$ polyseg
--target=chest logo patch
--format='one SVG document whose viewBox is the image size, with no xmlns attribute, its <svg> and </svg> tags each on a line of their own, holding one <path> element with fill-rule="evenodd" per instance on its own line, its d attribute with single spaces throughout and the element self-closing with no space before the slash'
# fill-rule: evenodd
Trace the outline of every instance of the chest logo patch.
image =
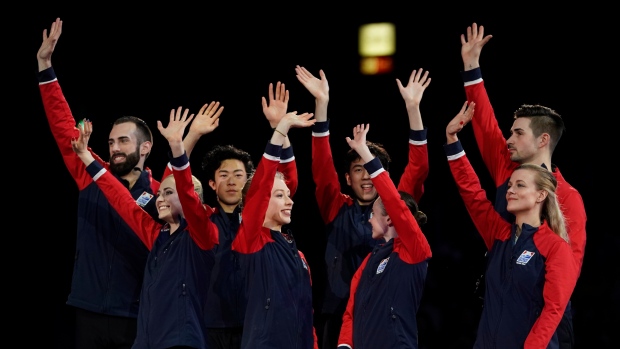
<svg viewBox="0 0 620 349">
<path fill-rule="evenodd" d="M 522 265 L 524 265 L 528 263 L 533 256 L 534 256 L 535 252 L 531 252 L 526 250 L 524 250 L 517 260 L 516 263 Z"/>
<path fill-rule="evenodd" d="M 378 274 L 382 273 L 387 265 L 388 261 L 389 261 L 389 257 L 384 259 L 380 262 L 380 263 L 377 269 L 376 274 Z"/>
<path fill-rule="evenodd" d="M 136 201 L 136 203 L 142 207 L 145 207 L 148 203 L 154 196 L 154 195 L 149 193 L 145 191 L 140 196 Z"/>
</svg>

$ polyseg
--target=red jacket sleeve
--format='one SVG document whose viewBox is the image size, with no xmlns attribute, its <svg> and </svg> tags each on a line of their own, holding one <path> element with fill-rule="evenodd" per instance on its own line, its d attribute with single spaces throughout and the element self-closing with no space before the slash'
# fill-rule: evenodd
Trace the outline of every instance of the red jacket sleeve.
<svg viewBox="0 0 620 349">
<path fill-rule="evenodd" d="M 510 159 L 510 155 L 507 148 L 506 141 L 498 124 L 486 90 L 484 85 L 484 81 L 480 80 L 480 82 L 466 86 L 465 89 L 468 101 L 475 101 L 475 107 L 474 116 L 471 122 L 476 141 L 483 160 L 497 188 L 501 185 L 509 178 L 517 164 Z"/>
<path fill-rule="evenodd" d="M 534 324 L 526 339 L 524 349 L 535 348 L 546 348 L 561 320 L 576 284 L 578 273 L 578 268 L 573 256 L 570 245 L 550 230 L 548 226 L 545 222 L 534 236 L 536 244 L 541 252 L 545 257 L 545 280 L 543 291 L 544 305 L 540 315 Z"/>
<path fill-rule="evenodd" d="M 241 253 L 253 253 L 261 249 L 266 243 L 274 240 L 271 237 L 269 229 L 263 227 L 267 207 L 268 207 L 275 176 L 280 159 L 273 159 L 264 154 L 256 169 L 249 189 L 244 200 L 243 217 L 237 235 L 233 241 L 232 245 L 232 249 Z"/>
<path fill-rule="evenodd" d="M 325 224 L 330 223 L 336 216 L 343 204 L 348 200 L 352 202 L 351 198 L 341 192 L 340 182 L 333 161 L 332 153 L 329 143 L 329 136 L 316 136 L 312 135 L 312 170 L 313 176 L 316 186 L 315 192 L 320 213 Z"/>
<path fill-rule="evenodd" d="M 95 181 L 102 191 L 112 206 L 119 214 L 122 218 L 138 236 L 150 251 L 162 227 L 162 225 L 154 220 L 150 215 L 139 206 L 129 192 L 118 179 L 111 174 L 107 169 L 101 169 L 99 178 L 98 176 Z"/>
<path fill-rule="evenodd" d="M 59 84 L 57 80 L 39 84 L 40 91 L 46 116 L 53 136 L 61 153 L 64 163 L 77 185 L 80 191 L 91 183 L 92 179 L 85 169 L 86 167 L 79 157 L 74 152 L 71 145 L 71 139 L 79 137 L 79 132 L 76 127 L 76 122 Z M 96 160 L 106 168 L 108 168 L 108 164 L 104 161 L 88 147 L 88 149 Z"/>
<path fill-rule="evenodd" d="M 203 205 L 198 195 L 195 191 L 192 179 L 191 168 L 188 161 L 186 168 L 178 169 L 173 167 L 173 173 L 180 202 L 183 209 L 183 214 L 187 222 L 190 236 L 201 249 L 206 250 L 212 249 L 214 245 L 219 243 L 219 232 L 217 226 L 209 219 L 213 211 L 210 207 Z"/>
<path fill-rule="evenodd" d="M 428 176 L 429 170 L 428 149 L 426 143 L 421 145 L 415 145 L 409 142 L 409 149 L 408 162 L 398 184 L 398 190 L 399 190 L 409 193 L 418 204 L 424 192 L 424 183 Z"/>
<path fill-rule="evenodd" d="M 367 264 L 370 257 L 370 253 L 364 259 L 356 271 L 351 281 L 350 294 L 345 311 L 343 315 L 341 328 L 338 341 L 338 347 L 343 346 L 347 346 L 353 349 L 353 323 L 355 299 L 355 294 L 362 274 Z"/>
<path fill-rule="evenodd" d="M 505 221 L 494 208 L 492 204 L 487 198 L 486 193 L 482 188 L 478 177 L 472 167 L 467 157 L 464 154 L 456 159 L 449 160 L 449 165 L 461 196 L 465 204 L 467 210 L 477 230 L 481 235 L 489 251 L 496 239 L 505 240 L 510 237 L 511 228 L 511 224 Z"/>
<path fill-rule="evenodd" d="M 278 171 L 282 172 L 285 178 L 285 182 L 291 193 L 291 197 L 293 197 L 298 187 L 298 175 L 296 163 L 295 158 L 290 161 L 284 162 L 280 162 L 278 167 Z"/>
<path fill-rule="evenodd" d="M 395 240 L 395 249 L 397 244 L 402 245 L 398 249 L 400 257 L 405 263 L 415 264 L 432 257 L 430 246 L 425 236 L 411 212 L 403 200 L 400 199 L 400 195 L 397 190 L 387 172 L 384 170 L 378 174 L 372 180 L 383 203 L 387 213 L 390 217 L 399 236 Z"/>
</svg>

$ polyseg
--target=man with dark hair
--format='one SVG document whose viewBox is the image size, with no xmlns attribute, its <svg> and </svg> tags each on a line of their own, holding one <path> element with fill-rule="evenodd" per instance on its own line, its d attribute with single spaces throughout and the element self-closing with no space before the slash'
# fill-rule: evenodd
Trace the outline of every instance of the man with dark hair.
<svg viewBox="0 0 620 349">
<path fill-rule="evenodd" d="M 329 86 L 324 72 L 320 70 L 320 79 L 313 76 L 306 68 L 297 66 L 296 71 L 298 79 L 315 98 L 315 123 L 312 129 L 312 170 L 316 188 L 315 192 L 321 216 L 326 227 L 327 241 L 325 256 L 327 279 L 324 298 L 317 326 L 323 349 L 337 349 L 343 316 L 350 294 L 351 280 L 364 259 L 378 243 L 372 236 L 372 228 L 369 222 L 373 204 L 378 195 L 370 175 L 364 166 L 365 162 L 355 150 L 351 149 L 345 154 L 345 180 L 353 195 L 343 194 L 334 164 L 329 139 L 329 121 L 327 117 L 327 108 L 329 101 Z M 426 137 L 426 129 L 423 125 L 419 106 L 424 91 L 429 84 L 428 73 L 421 69 L 412 71 L 406 87 L 397 78 L 397 84 L 406 106 L 409 119 L 409 160 L 397 188 L 408 193 L 418 202 L 424 191 L 423 184 L 428 174 L 428 157 Z M 367 141 L 369 151 L 378 159 L 385 170 L 389 171 L 390 156 L 381 144 Z"/>
<path fill-rule="evenodd" d="M 255 171 L 250 154 L 232 145 L 216 145 L 203 157 L 202 168 L 206 175 L 206 183 L 215 191 L 216 203 L 211 207 L 207 206 L 207 210 L 213 211 L 209 218 L 215 223 L 219 230 L 219 244 L 214 247 L 215 261 L 210 283 L 205 315 L 208 345 L 212 349 L 240 349 L 247 301 L 246 288 L 246 280 L 239 263 L 238 252 L 232 251 L 231 246 L 239 228 L 242 218 L 242 206 L 243 190 L 249 177 Z M 284 84 L 278 82 L 273 94 L 273 84 L 269 84 L 269 102 L 263 97 L 263 112 L 273 129 L 286 113 L 289 96 Z M 298 185 L 296 164 L 290 140 L 285 138 L 278 170 L 285 174 L 287 184 L 293 195 Z M 200 122 L 200 118 L 196 118 L 193 123 Z"/>
<path fill-rule="evenodd" d="M 74 117 L 64 96 L 51 63 L 51 57 L 62 30 L 62 20 L 56 19 L 47 35 L 47 28 L 43 32 L 43 41 L 37 55 L 39 85 L 44 108 L 50 128 L 60 150 L 66 166 L 79 188 L 75 260 L 70 294 L 66 303 L 76 309 L 76 349 L 129 349 L 135 341 L 140 291 L 149 250 L 113 208 L 87 171 L 84 164 L 71 148 L 71 140 L 79 137 Z M 136 117 L 126 116 L 115 121 L 109 135 L 109 161 L 104 160 L 89 149 L 95 159 L 124 185 L 138 204 L 158 220 L 154 194 L 158 191 L 160 182 L 152 178 L 150 170 L 145 167 L 145 161 L 152 148 L 152 133 L 144 121 Z"/>
<path fill-rule="evenodd" d="M 575 260 L 580 270 L 583 262 L 586 239 L 586 213 L 581 194 L 565 180 L 558 167 L 552 163 L 552 155 L 563 133 L 565 126 L 561 116 L 553 109 L 540 105 L 522 105 L 513 115 L 514 119 L 509 138 L 505 139 L 499 127 L 482 78 L 479 60 L 482 48 L 493 36 L 484 34 L 484 27 L 473 23 L 461 37 L 461 54 L 464 66 L 462 73 L 467 100 L 475 103 L 475 112 L 472 122 L 472 127 L 482 158 L 496 185 L 495 209 L 508 221 L 514 222 L 514 216 L 506 211 L 506 194 L 508 180 L 514 169 L 521 164 L 532 163 L 542 166 L 551 171 L 558 182 L 557 196 L 567 223 L 569 239 Z M 562 319 L 552 341 L 558 341 L 561 349 L 571 349 L 574 345 L 571 306 L 570 301 Z"/>
</svg>

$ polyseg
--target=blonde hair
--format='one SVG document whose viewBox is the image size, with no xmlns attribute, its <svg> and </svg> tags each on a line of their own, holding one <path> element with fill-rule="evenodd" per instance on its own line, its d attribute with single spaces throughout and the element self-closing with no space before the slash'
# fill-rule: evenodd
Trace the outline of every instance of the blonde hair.
<svg viewBox="0 0 620 349">
<path fill-rule="evenodd" d="M 543 204 L 541 212 L 541 219 L 547 220 L 549 226 L 551 230 L 568 242 L 569 238 L 567 232 L 565 219 L 563 214 L 556 194 L 557 186 L 557 180 L 551 171 L 539 165 L 529 163 L 525 163 L 518 166 L 515 170 L 527 170 L 535 173 L 535 184 L 537 190 L 544 190 L 548 194 Z"/>
<path fill-rule="evenodd" d="M 194 190 L 197 194 L 202 204 L 203 202 L 204 204 L 203 187 L 203 186 L 201 182 L 196 176 L 192 175 L 192 181 L 194 188 Z M 176 179 L 175 179 L 173 174 L 169 174 L 165 179 L 171 177 L 175 180 L 175 186 L 176 184 Z"/>
</svg>

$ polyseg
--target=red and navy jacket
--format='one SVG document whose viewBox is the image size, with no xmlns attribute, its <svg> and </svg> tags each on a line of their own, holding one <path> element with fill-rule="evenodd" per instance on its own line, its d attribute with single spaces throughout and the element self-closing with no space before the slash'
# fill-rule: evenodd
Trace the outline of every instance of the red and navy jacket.
<svg viewBox="0 0 620 349">
<path fill-rule="evenodd" d="M 238 252 L 232 251 L 231 247 L 241 222 L 241 207 L 237 206 L 230 216 L 224 211 L 218 203 L 214 208 L 208 205 L 197 203 L 191 197 L 189 202 L 185 201 L 184 197 L 180 197 L 182 206 L 191 210 L 191 214 L 185 216 L 191 229 L 206 229 L 208 225 L 203 223 L 206 219 L 210 219 L 217 227 L 219 232 L 218 243 L 214 246 L 215 260 L 210 282 L 205 313 L 205 324 L 207 328 L 242 328 L 247 305 L 246 286 L 245 274 L 241 269 Z M 285 176 L 287 185 L 293 194 L 296 190 L 298 185 L 297 168 L 292 146 L 282 149 L 282 154 L 278 168 Z M 191 171 L 188 157 L 175 159 L 175 167 L 182 170 Z M 170 163 L 168 169 L 173 171 Z M 199 217 L 194 217 L 195 213 Z"/>
<path fill-rule="evenodd" d="M 538 228 L 523 223 L 520 236 L 516 239 L 516 225 L 503 219 L 487 198 L 486 193 L 481 187 L 479 180 L 464 152 L 460 142 L 443 145 L 451 170 L 461 196 L 476 228 L 482 237 L 488 251 L 484 303 L 474 348 L 500 348 L 504 349 L 519 348 L 559 348 L 556 329 L 564 313 L 577 280 L 579 269 L 571 251 L 570 244 L 553 232 L 545 221 Z"/>
<path fill-rule="evenodd" d="M 85 169 L 85 165 L 73 150 L 70 139 L 79 137 L 79 131 L 75 128 L 76 123 L 53 70 L 51 67 L 38 73 L 39 86 L 44 108 L 49 125 L 68 171 L 76 183 L 79 191 L 77 213 L 77 228 L 75 257 L 70 294 L 67 300 L 68 305 L 94 312 L 107 315 L 137 318 L 139 299 L 148 250 L 110 203 Z M 131 193 L 131 197 L 155 218 L 158 217 L 154 195 L 159 187 L 159 182 L 152 178 L 150 170 L 146 168 L 130 190 L 128 182 L 118 176 L 116 180 L 120 182 L 120 190 Z M 110 165 L 89 149 L 97 163 L 107 170 Z"/>
<path fill-rule="evenodd" d="M 262 158 L 257 167 L 244 202 L 243 217 L 239 230 L 232 244 L 232 250 L 238 252 L 247 282 L 248 300 L 243 331 L 241 349 L 290 348 L 309 349 L 318 348 L 313 322 L 311 275 L 309 266 L 302 252 L 298 250 L 292 235 L 286 237 L 278 231 L 271 230 L 263 225 L 279 161 L 282 147 L 268 143 Z"/>
<path fill-rule="evenodd" d="M 468 101 L 473 101 L 476 105 L 472 125 L 476 140 L 483 160 L 497 187 L 495 203 L 496 210 L 506 219 L 510 222 L 514 222 L 514 216 L 506 211 L 507 203 L 505 195 L 507 191 L 507 182 L 518 163 L 511 161 L 510 154 L 506 145 L 506 141 L 499 127 L 483 81 L 480 68 L 462 72 L 462 76 Z M 582 197 L 579 192 L 566 181 L 556 166 L 552 165 L 552 171 L 558 183 L 557 196 L 567 223 L 567 229 L 572 250 L 580 269 L 583 262 L 586 240 L 586 214 Z"/>
<path fill-rule="evenodd" d="M 190 219 L 181 219 L 181 224 L 177 230 L 171 233 L 169 223 L 162 224 L 154 219 L 142 209 L 127 195 L 122 195 L 120 183 L 95 160 L 87 170 L 112 204 L 150 251 L 148 257 L 140 299 L 137 335 L 132 348 L 164 348 L 180 346 L 199 348 L 206 348 L 206 336 L 204 322 L 204 311 L 211 272 L 214 262 L 214 254 L 212 250 L 217 241 L 218 232 L 216 226 L 210 220 L 200 221 L 201 229 L 192 229 L 188 224 L 189 220 L 196 223 L 199 216 L 189 207 L 184 207 L 184 214 Z M 200 199 L 195 193 L 190 170 L 175 167 L 175 162 L 182 162 L 188 158 L 184 155 L 180 158 L 170 159 L 179 199 L 186 202 L 192 201 L 197 205 L 201 205 Z"/>
<path fill-rule="evenodd" d="M 363 260 L 378 243 L 372 237 L 371 227 L 368 222 L 372 205 L 360 206 L 357 200 L 349 195 L 342 193 L 339 178 L 336 171 L 329 142 L 329 120 L 324 122 L 317 122 L 313 125 L 312 134 L 312 170 L 316 188 L 315 192 L 321 216 L 326 225 L 327 241 L 325 256 L 327 279 L 322 309 L 322 313 L 337 313 L 345 309 L 349 296 L 351 279 Z M 424 182 L 428 176 L 429 166 L 426 136 L 427 129 L 415 131 L 410 129 L 409 138 L 409 160 L 397 188 L 412 195 L 416 201 L 419 201 L 424 191 Z"/>
<path fill-rule="evenodd" d="M 392 239 L 386 243 L 378 245 L 364 260 L 352 279 L 351 296 L 348 301 L 338 342 L 338 348 L 372 349 L 383 348 L 418 348 L 417 314 L 425 284 L 429 260 L 432 256 L 430 246 L 411 211 L 401 199 L 397 189 L 379 160 L 377 157 L 363 166 L 371 175 L 372 180 L 398 233 L 398 237 Z"/>
</svg>

